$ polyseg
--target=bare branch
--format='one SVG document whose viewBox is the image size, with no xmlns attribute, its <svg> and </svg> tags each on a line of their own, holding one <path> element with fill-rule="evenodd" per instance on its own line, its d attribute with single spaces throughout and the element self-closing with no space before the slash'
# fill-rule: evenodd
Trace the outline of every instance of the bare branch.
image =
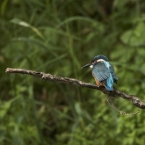
<svg viewBox="0 0 145 145">
<path fill-rule="evenodd" d="M 108 91 L 103 87 L 98 87 L 97 85 L 89 83 L 83 82 L 73 78 L 63 77 L 52 75 L 47 73 L 47 74 L 43 72 L 38 72 L 30 70 L 22 69 L 11 68 L 7 68 L 6 71 L 6 73 L 15 73 L 26 74 L 34 76 L 42 79 L 48 81 L 52 81 L 58 83 L 63 83 L 77 85 L 83 87 L 99 90 L 108 96 L 115 97 L 122 97 L 124 99 L 131 101 L 133 105 L 134 105 L 139 108 L 144 109 L 145 109 L 145 102 L 141 101 L 140 98 L 137 97 L 132 95 L 129 95 L 116 89 L 115 89 L 112 91 Z"/>
</svg>

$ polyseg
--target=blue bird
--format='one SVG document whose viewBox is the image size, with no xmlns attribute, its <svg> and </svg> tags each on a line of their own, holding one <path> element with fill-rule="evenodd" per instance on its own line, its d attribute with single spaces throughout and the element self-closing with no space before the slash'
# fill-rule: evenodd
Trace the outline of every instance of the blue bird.
<svg viewBox="0 0 145 145">
<path fill-rule="evenodd" d="M 113 89 L 113 84 L 116 83 L 117 83 L 118 79 L 115 73 L 113 66 L 108 62 L 108 58 L 105 56 L 101 54 L 96 56 L 91 60 L 92 61 L 81 68 L 84 68 L 90 66 L 88 67 L 92 68 L 92 74 L 96 82 L 97 86 L 105 86 L 105 87 L 108 91 L 112 91 Z"/>
</svg>

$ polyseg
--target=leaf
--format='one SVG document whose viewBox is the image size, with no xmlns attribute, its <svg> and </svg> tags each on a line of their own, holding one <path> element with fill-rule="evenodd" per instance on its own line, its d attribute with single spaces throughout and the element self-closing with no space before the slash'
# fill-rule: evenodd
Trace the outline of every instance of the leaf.
<svg viewBox="0 0 145 145">
<path fill-rule="evenodd" d="M 16 18 L 15 18 L 10 21 L 10 22 L 20 25 L 24 27 L 27 27 L 32 29 L 39 37 L 44 38 L 44 37 L 40 31 L 35 27 L 26 22 Z"/>
<path fill-rule="evenodd" d="M 4 103 L 0 104 L 0 117 L 1 119 L 4 118 L 10 108 L 13 101 L 17 99 L 15 98 L 7 102 L 2 102 Z"/>
</svg>

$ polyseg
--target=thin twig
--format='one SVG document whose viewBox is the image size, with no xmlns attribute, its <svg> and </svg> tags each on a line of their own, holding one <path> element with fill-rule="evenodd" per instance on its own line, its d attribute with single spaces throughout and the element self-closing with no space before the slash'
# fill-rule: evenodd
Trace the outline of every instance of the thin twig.
<svg viewBox="0 0 145 145">
<path fill-rule="evenodd" d="M 135 112 L 131 113 L 127 113 L 119 109 L 115 106 L 113 102 L 114 98 L 115 97 L 107 97 L 107 102 L 108 100 L 109 105 L 121 114 L 128 116 L 132 116 L 138 114 L 139 113 L 139 109 Z"/>
<path fill-rule="evenodd" d="M 115 89 L 112 91 L 108 91 L 103 87 L 98 87 L 97 85 L 89 83 L 83 82 L 73 78 L 63 77 L 58 76 L 54 75 L 52 75 L 48 73 L 47 74 L 43 72 L 38 72 L 30 70 L 13 68 L 7 68 L 6 71 L 6 73 L 15 73 L 26 74 L 34 76 L 42 79 L 48 81 L 52 81 L 58 83 L 63 83 L 77 85 L 83 87 L 99 90 L 108 96 L 115 97 L 122 97 L 124 99 L 131 101 L 133 105 L 134 105 L 139 108 L 144 109 L 145 109 L 145 102 L 141 101 L 140 98 L 137 97 L 132 95 L 129 95 L 116 89 Z"/>
</svg>

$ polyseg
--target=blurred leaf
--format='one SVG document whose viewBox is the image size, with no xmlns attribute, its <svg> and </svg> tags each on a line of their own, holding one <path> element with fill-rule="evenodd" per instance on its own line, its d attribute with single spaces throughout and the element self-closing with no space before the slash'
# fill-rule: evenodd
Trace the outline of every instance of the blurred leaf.
<svg viewBox="0 0 145 145">
<path fill-rule="evenodd" d="M 8 3 L 8 0 L 4 0 L 1 5 L 0 8 L 1 6 L 1 15 L 4 15 L 6 10 L 6 7 Z"/>
<path fill-rule="evenodd" d="M 16 18 L 12 19 L 10 22 L 26 27 L 31 28 L 39 37 L 44 39 L 44 38 L 41 32 L 35 27 L 29 24 L 28 23 Z"/>
<path fill-rule="evenodd" d="M 0 107 L 0 111 L 1 109 L 0 114 L 0 119 L 3 119 L 6 115 L 7 113 L 10 109 L 13 102 L 14 100 L 15 102 L 16 98 L 12 99 L 10 101 L 1 103 L 0 104 L 1 104 Z"/>
<path fill-rule="evenodd" d="M 140 46 L 144 44 L 145 44 L 145 24 L 141 22 L 142 23 L 138 23 L 138 24 L 134 30 L 129 30 L 124 33 L 121 37 L 121 39 L 123 42 L 132 46 Z"/>
</svg>

